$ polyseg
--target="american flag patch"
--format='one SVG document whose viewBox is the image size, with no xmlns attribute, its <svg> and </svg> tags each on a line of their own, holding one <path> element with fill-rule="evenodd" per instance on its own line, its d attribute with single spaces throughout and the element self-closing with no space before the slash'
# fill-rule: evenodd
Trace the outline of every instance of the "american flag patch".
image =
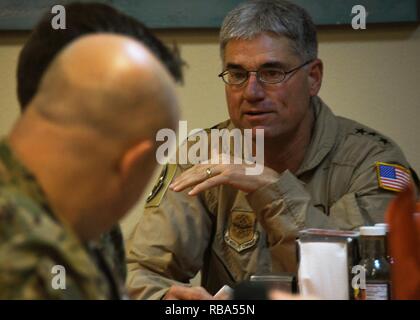
<svg viewBox="0 0 420 320">
<path fill-rule="evenodd" d="M 410 180 L 410 171 L 402 166 L 380 162 L 376 163 L 377 172 L 379 187 L 383 188 L 383 189 L 395 191 L 399 192 L 405 189 L 405 187 L 409 184 Z"/>
</svg>

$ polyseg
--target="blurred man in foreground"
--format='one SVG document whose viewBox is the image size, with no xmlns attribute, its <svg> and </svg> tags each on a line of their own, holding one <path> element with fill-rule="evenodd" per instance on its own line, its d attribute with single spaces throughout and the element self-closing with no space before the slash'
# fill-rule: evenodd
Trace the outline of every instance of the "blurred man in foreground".
<svg viewBox="0 0 420 320">
<path fill-rule="evenodd" d="M 54 16 L 49 9 L 34 28 L 19 55 L 17 69 L 17 94 L 22 113 L 24 112 L 37 91 L 42 77 L 48 67 L 58 53 L 67 45 L 79 37 L 84 35 L 98 33 L 110 33 L 130 36 L 144 44 L 164 65 L 176 81 L 182 82 L 182 71 L 179 57 L 168 48 L 143 24 L 134 18 L 125 14 L 106 4 L 93 2 L 87 3 L 74 2 L 64 5 L 66 13 L 66 29 L 60 29 L 56 30 L 51 27 L 51 21 Z M 123 238 L 121 228 L 117 225 L 109 231 L 103 234 L 100 240 L 100 249 L 104 254 L 106 259 L 110 262 L 112 271 L 124 282 L 126 277 L 126 265 Z"/>
<path fill-rule="evenodd" d="M 108 230 L 126 213 L 139 197 L 151 176 L 155 166 L 156 132 L 161 128 L 174 128 L 179 117 L 172 79 L 162 65 L 144 46 L 132 39 L 120 36 L 102 34 L 83 37 L 66 47 L 49 67 L 35 96 L 8 136 L 0 144 L 0 299 L 101 299 L 120 298 L 122 294 L 105 259 L 94 243 L 100 234 Z M 65 269 L 65 274 L 59 285 L 54 281 L 57 266 Z"/>
</svg>

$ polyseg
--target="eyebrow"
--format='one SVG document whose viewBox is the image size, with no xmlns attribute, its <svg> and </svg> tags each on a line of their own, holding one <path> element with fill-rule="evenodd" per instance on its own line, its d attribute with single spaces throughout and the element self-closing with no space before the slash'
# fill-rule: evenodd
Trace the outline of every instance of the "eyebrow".
<svg viewBox="0 0 420 320">
<path fill-rule="evenodd" d="M 274 61 L 272 62 L 268 62 L 263 64 L 258 68 L 263 68 L 261 67 L 268 68 L 277 68 L 285 70 L 286 69 L 286 65 L 283 63 L 278 61 Z"/>
<path fill-rule="evenodd" d="M 286 70 L 286 66 L 284 63 L 277 61 L 269 61 L 271 62 L 267 62 L 259 66 L 258 69 L 263 68 L 277 68 L 281 69 Z M 226 69 L 241 69 L 245 70 L 245 69 L 241 64 L 229 63 L 226 65 Z"/>
<path fill-rule="evenodd" d="M 226 69 L 244 69 L 240 64 L 228 63 L 225 68 Z"/>
</svg>

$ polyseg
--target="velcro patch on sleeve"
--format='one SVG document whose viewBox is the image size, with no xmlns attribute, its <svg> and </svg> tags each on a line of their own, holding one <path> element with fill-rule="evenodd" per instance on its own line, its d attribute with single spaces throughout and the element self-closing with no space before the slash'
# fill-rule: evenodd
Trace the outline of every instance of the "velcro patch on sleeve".
<svg viewBox="0 0 420 320">
<path fill-rule="evenodd" d="M 383 189 L 388 190 L 399 192 L 403 191 L 407 186 L 411 180 L 410 170 L 400 165 L 393 164 L 381 162 L 376 162 L 376 167 L 378 182 L 379 187 Z"/>
</svg>

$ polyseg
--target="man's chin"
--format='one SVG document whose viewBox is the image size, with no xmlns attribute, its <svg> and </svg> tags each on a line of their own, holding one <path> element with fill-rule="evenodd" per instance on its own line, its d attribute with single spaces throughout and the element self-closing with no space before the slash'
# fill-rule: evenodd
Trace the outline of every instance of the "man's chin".
<svg viewBox="0 0 420 320">
<path fill-rule="evenodd" d="M 248 128 L 252 130 L 252 134 L 254 138 L 256 135 L 257 134 L 263 134 L 265 136 L 269 130 L 266 129 L 268 129 L 267 127 L 262 125 L 257 125 L 259 126 L 255 126 Z"/>
<path fill-rule="evenodd" d="M 257 124 L 259 125 L 253 125 L 247 124 L 244 126 L 236 126 L 238 129 L 239 127 L 244 134 L 244 130 L 252 130 L 252 137 L 254 140 L 257 134 L 262 134 L 265 140 L 266 139 L 271 139 L 275 138 L 275 135 L 273 131 L 277 131 L 272 129 L 272 127 L 265 125 Z"/>
</svg>

